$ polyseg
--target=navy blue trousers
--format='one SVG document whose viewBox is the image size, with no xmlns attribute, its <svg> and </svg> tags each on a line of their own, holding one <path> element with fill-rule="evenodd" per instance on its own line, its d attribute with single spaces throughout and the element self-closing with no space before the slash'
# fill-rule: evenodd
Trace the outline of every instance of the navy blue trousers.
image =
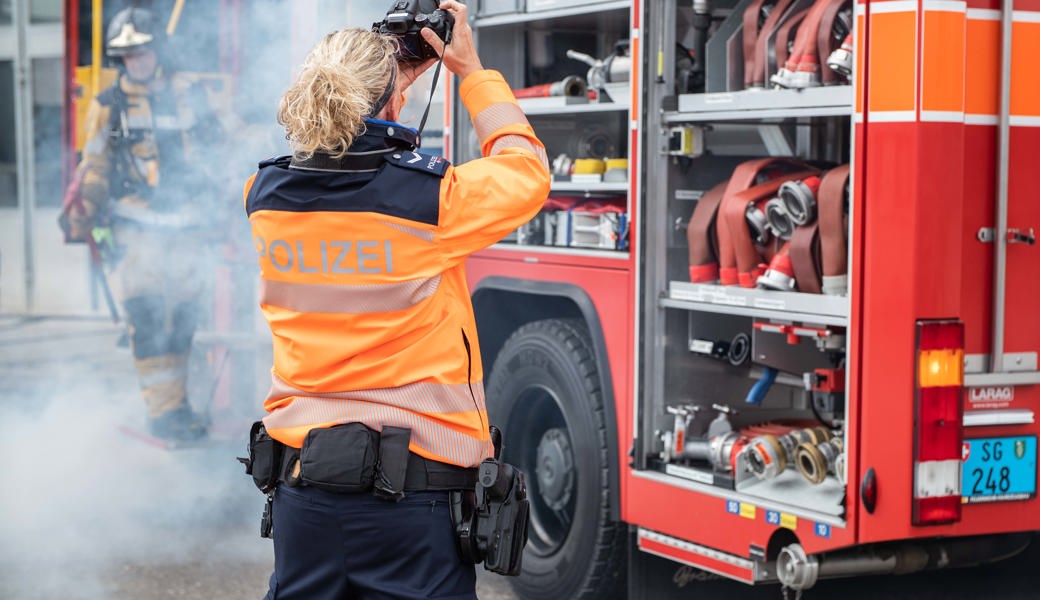
<svg viewBox="0 0 1040 600">
<path fill-rule="evenodd" d="M 475 566 L 462 563 L 458 555 L 449 510 L 447 492 L 410 492 L 400 503 L 391 503 L 367 494 L 334 494 L 306 486 L 291 488 L 281 483 L 275 492 L 273 508 L 273 532 L 275 566 L 266 600 L 426 600 L 475 600 Z"/>
</svg>

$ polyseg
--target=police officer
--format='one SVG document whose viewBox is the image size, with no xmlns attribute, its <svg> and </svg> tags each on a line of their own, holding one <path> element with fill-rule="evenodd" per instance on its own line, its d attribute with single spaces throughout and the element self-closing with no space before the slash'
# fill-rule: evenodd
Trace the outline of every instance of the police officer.
<svg viewBox="0 0 1040 600">
<path fill-rule="evenodd" d="M 396 122 L 405 89 L 435 61 L 398 63 L 395 38 L 355 28 L 331 32 L 309 53 L 297 79 L 282 98 L 278 114 L 294 154 L 264 162 L 245 186 L 245 200 L 260 266 L 260 305 L 273 333 L 274 363 L 264 422 L 267 433 L 286 448 L 273 497 L 274 569 L 267 598 L 281 600 L 331 598 L 475 598 L 475 568 L 459 560 L 445 490 L 473 488 L 475 467 L 492 454 L 477 333 L 463 266 L 468 255 L 498 241 L 539 212 L 551 184 L 544 150 L 501 74 L 481 67 L 463 4 L 450 0 L 439 5 L 454 16 L 453 38 L 446 47 L 431 29 L 422 29 L 421 36 L 443 56 L 443 65 L 461 80 L 459 94 L 471 115 L 484 157 L 458 166 L 416 151 L 416 132 Z M 377 454 L 371 485 L 364 476 L 374 468 L 363 455 Z M 402 463 L 393 450 L 404 438 L 406 449 Z"/>
<path fill-rule="evenodd" d="M 120 73 L 116 83 L 96 96 L 89 107 L 81 172 L 84 213 L 71 214 L 71 239 L 83 239 L 89 234 L 114 252 L 118 248 L 120 285 L 116 287 L 126 313 L 132 350 L 147 413 L 150 432 L 160 439 L 178 442 L 197 440 L 206 434 L 204 419 L 190 408 L 186 393 L 188 357 L 199 311 L 198 297 L 202 289 L 204 248 L 214 225 L 203 202 L 215 196 L 213 179 L 201 168 L 200 149 L 212 150 L 222 131 L 205 90 L 189 76 L 163 74 L 161 59 L 162 32 L 149 10 L 128 7 L 114 15 L 106 32 L 107 55 L 119 61 Z"/>
</svg>

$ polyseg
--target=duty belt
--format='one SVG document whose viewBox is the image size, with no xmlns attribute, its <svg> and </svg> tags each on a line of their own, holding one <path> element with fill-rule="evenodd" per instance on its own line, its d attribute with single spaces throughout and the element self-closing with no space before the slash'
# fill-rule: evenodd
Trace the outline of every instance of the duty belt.
<svg viewBox="0 0 1040 600">
<path fill-rule="evenodd" d="M 477 469 L 460 467 L 428 459 L 409 451 L 404 483 L 404 492 L 429 491 L 472 490 L 477 482 Z M 283 445 L 282 464 L 279 473 L 279 481 L 291 487 L 308 485 L 299 478 L 299 466 L 298 468 L 301 450 Z"/>
</svg>

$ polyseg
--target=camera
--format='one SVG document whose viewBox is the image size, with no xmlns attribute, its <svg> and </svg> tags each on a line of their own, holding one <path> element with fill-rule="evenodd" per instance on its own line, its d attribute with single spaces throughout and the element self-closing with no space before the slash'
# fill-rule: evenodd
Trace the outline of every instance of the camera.
<svg viewBox="0 0 1040 600">
<path fill-rule="evenodd" d="M 473 564 L 483 562 L 486 569 L 499 574 L 514 576 L 520 574 L 523 549 L 526 544 L 529 513 L 529 502 L 523 473 L 511 465 L 500 462 L 495 458 L 489 458 L 482 462 L 478 470 L 478 479 L 474 491 L 463 491 L 451 492 L 450 499 L 451 512 L 460 555 L 464 561 Z"/>
<path fill-rule="evenodd" d="M 454 19 L 449 12 L 439 9 L 437 0 L 395 0 L 382 21 L 373 24 L 373 30 L 381 34 L 397 36 L 400 45 L 398 55 L 398 62 L 422 62 L 432 58 L 438 58 L 437 51 L 420 36 L 420 31 L 425 27 L 432 29 L 445 44 L 450 42 Z"/>
</svg>

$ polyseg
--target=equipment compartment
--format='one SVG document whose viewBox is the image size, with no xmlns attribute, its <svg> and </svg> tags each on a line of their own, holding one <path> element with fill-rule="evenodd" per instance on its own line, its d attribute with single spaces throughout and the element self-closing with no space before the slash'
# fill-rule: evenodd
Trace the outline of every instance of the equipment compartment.
<svg viewBox="0 0 1040 600">
<path fill-rule="evenodd" d="M 544 146 L 553 176 L 552 192 L 543 212 L 502 243 L 549 247 L 553 252 L 590 251 L 628 251 L 630 214 L 629 191 L 635 176 L 629 163 L 632 59 L 629 28 L 631 3 L 616 2 L 563 2 L 526 4 L 527 13 L 483 15 L 474 20 L 474 30 L 486 68 L 499 70 L 513 88 L 519 102 Z M 458 163 L 477 157 L 480 151 L 467 115 L 457 115 L 458 156 L 453 159 Z"/>
<path fill-rule="evenodd" d="M 716 495 L 783 508 L 794 514 L 841 523 L 844 518 L 846 415 L 845 378 L 846 334 L 849 318 L 848 257 L 852 95 L 843 74 L 815 69 L 815 76 L 798 75 L 797 86 L 778 76 L 783 67 L 774 54 L 776 29 L 795 11 L 828 10 L 826 23 L 844 38 L 849 32 L 841 15 L 851 16 L 851 3 L 817 1 L 670 2 L 650 9 L 678 17 L 658 19 L 662 64 L 677 64 L 675 69 L 661 68 L 650 98 L 650 130 L 667 132 L 647 143 L 661 155 L 647 175 L 647 232 L 660 228 L 662 215 L 667 219 L 669 236 L 647 235 L 647 262 L 658 311 L 647 319 L 647 340 L 665 339 L 665 343 L 647 343 L 648 391 L 642 402 L 642 467 L 713 488 Z M 744 39 L 745 22 L 760 28 Z M 797 28 L 782 32 L 794 44 Z"/>
</svg>

